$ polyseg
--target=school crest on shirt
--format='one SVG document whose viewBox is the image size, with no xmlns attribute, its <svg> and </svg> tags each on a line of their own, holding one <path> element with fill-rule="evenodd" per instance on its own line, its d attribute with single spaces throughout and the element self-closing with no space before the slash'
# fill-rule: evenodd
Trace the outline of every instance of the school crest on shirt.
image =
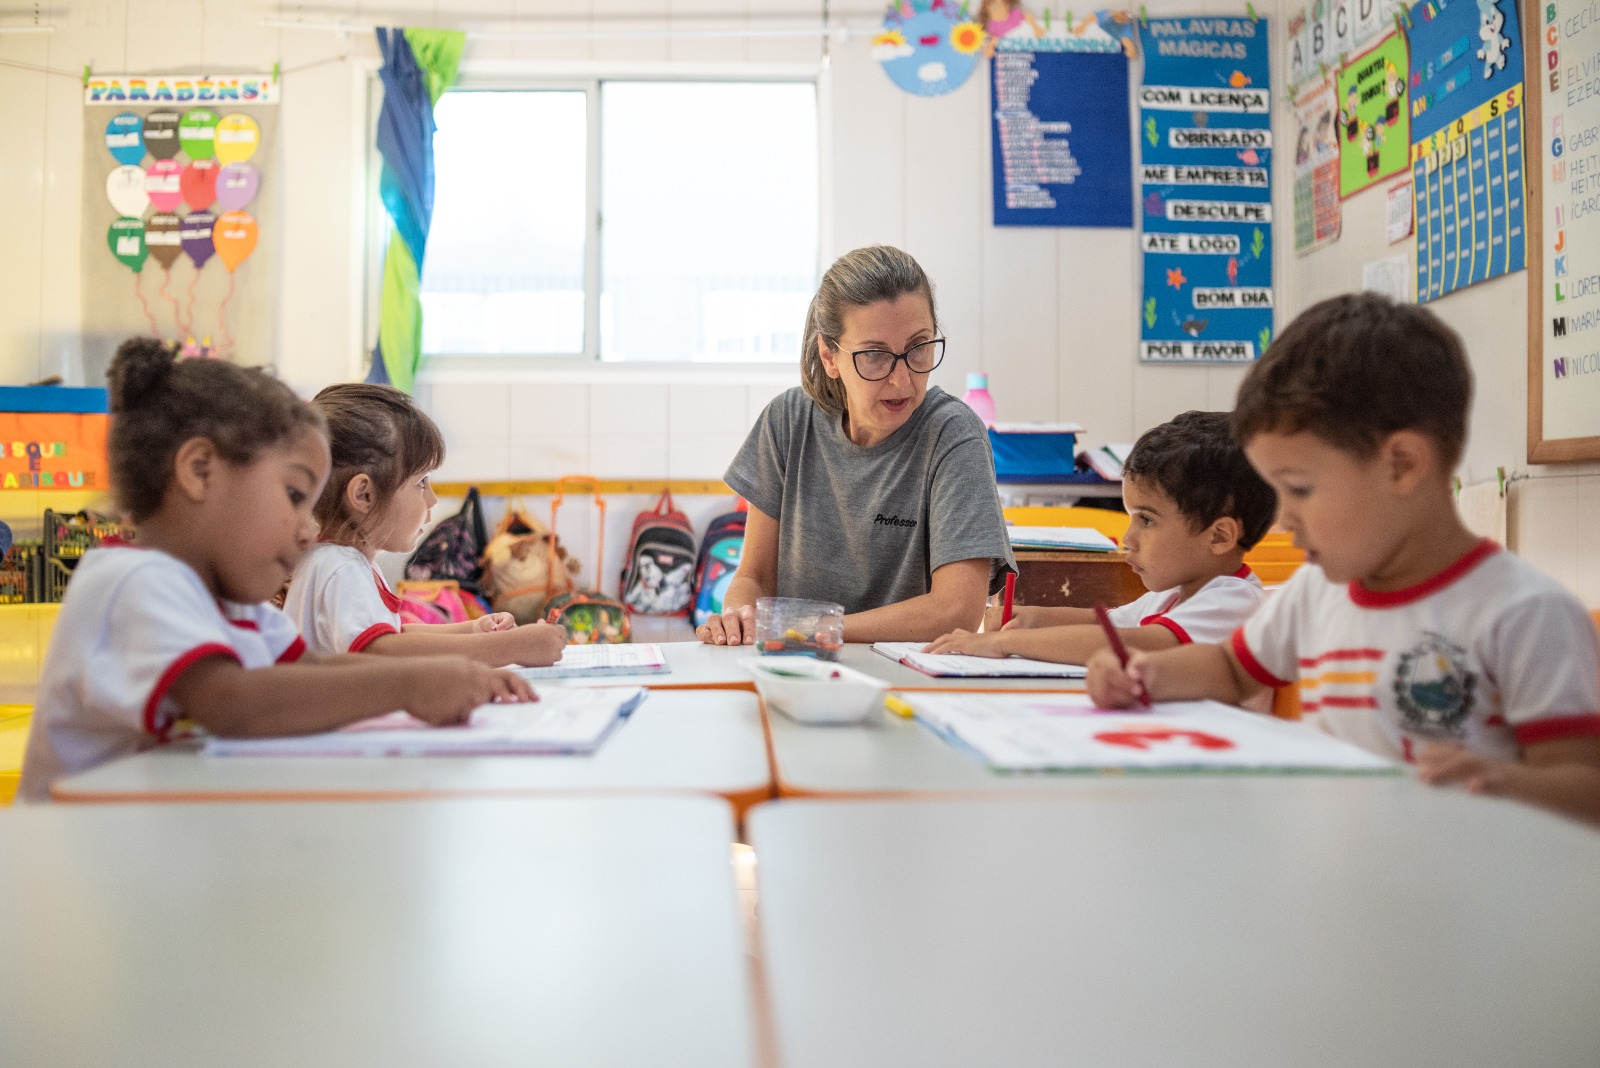
<svg viewBox="0 0 1600 1068">
<path fill-rule="evenodd" d="M 1401 715 L 1401 729 L 1407 732 L 1438 737 L 1459 738 L 1465 734 L 1464 725 L 1471 712 L 1477 679 L 1469 668 L 1466 650 L 1434 633 L 1426 631 L 1418 643 L 1399 657 L 1393 684 L 1396 703 Z"/>
</svg>

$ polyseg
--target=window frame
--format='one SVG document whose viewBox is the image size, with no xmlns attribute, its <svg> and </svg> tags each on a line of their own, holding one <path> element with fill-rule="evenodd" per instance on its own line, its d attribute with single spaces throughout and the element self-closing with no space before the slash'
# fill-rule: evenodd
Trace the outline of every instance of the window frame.
<svg viewBox="0 0 1600 1068">
<path fill-rule="evenodd" d="M 831 163 L 830 73 L 826 63 L 753 63 L 549 61 L 482 61 L 465 64 L 452 90 L 500 91 L 539 90 L 583 91 L 586 95 L 587 128 L 584 273 L 585 283 L 584 347 L 581 354 L 518 353 L 514 354 L 437 353 L 426 356 L 418 381 L 688 382 L 793 383 L 798 363 L 735 361 L 726 362 L 606 360 L 600 350 L 601 243 L 601 83 L 611 81 L 751 82 L 809 82 L 814 86 L 817 112 L 818 218 L 816 274 L 819 278 L 829 259 L 825 237 L 832 229 L 831 185 L 827 180 Z M 382 164 L 376 145 L 377 118 L 382 104 L 382 84 L 375 62 L 365 77 L 366 174 L 363 183 L 363 292 L 361 326 L 364 348 L 369 354 L 375 342 L 389 220 L 377 193 Z"/>
</svg>

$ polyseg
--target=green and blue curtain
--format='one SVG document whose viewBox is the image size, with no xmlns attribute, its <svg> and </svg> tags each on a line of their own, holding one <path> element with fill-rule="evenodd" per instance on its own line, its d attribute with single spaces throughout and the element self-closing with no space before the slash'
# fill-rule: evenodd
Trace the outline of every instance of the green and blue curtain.
<svg viewBox="0 0 1600 1068">
<path fill-rule="evenodd" d="M 420 277 L 433 208 L 435 171 L 433 150 L 434 108 L 441 94 L 456 81 L 465 38 L 461 31 L 379 28 L 375 31 L 383 64 L 380 73 L 385 92 L 377 130 L 377 146 L 382 158 L 380 196 L 393 222 L 383 268 L 378 338 L 367 381 L 390 384 L 411 393 L 421 357 L 421 328 Z"/>
</svg>

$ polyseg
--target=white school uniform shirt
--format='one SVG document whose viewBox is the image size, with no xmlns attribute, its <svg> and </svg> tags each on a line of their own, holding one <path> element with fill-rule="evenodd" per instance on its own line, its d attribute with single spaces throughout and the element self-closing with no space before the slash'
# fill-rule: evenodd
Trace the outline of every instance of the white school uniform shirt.
<svg viewBox="0 0 1600 1068">
<path fill-rule="evenodd" d="M 1173 633 L 1181 644 L 1223 642 L 1262 605 L 1268 595 L 1258 578 L 1246 564 L 1233 574 L 1215 577 L 1180 604 L 1178 589 L 1150 592 L 1127 604 L 1107 611 L 1112 623 L 1118 629 L 1133 629 L 1151 625 L 1164 627 Z"/>
<path fill-rule="evenodd" d="M 1517 759 L 1522 746 L 1570 737 L 1600 735 L 1600 651 L 1593 622 L 1580 603 L 1553 580 L 1487 538 L 1441 573 L 1405 590 L 1377 593 L 1358 583 L 1335 585 L 1314 565 L 1303 565 L 1269 603 L 1232 636 L 1232 649 L 1245 670 L 1264 685 L 1280 686 L 1298 678 L 1303 714 L 1327 732 L 1385 756 L 1408 761 L 1429 741 L 1453 742 L 1496 759 Z"/>
<path fill-rule="evenodd" d="M 376 637 L 401 632 L 400 599 L 390 590 L 372 563 L 359 549 L 332 543 L 320 543 L 305 554 L 297 566 L 285 600 L 284 610 L 304 636 L 311 651 L 319 656 L 362 652 Z"/>
<path fill-rule="evenodd" d="M 50 784 L 59 776 L 88 770 L 114 758 L 145 750 L 169 738 L 179 725 L 180 709 L 168 694 L 171 687 L 190 666 L 211 656 L 229 656 L 248 670 L 298 660 L 306 646 L 287 617 L 270 604 L 236 604 L 215 599 L 193 568 L 160 550 L 118 546 L 95 549 L 81 558 L 66 592 L 43 668 L 18 794 L 30 801 L 48 800 Z"/>
</svg>

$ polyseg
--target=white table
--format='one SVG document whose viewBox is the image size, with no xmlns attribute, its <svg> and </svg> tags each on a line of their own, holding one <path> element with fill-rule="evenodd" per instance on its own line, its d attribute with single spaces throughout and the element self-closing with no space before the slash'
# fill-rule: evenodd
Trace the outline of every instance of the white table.
<svg viewBox="0 0 1600 1068">
<path fill-rule="evenodd" d="M 741 1066 L 754 1064 L 750 984 L 729 859 L 730 817 L 726 806 L 704 798 L 471 801 L 354 805 L 31 807 L 0 811 L 0 1061 L 30 1068 L 89 1065 L 232 1068 L 561 1065 Z"/>
<path fill-rule="evenodd" d="M 673 792 L 711 793 L 724 797 L 739 811 L 770 796 L 770 773 L 759 703 L 751 692 L 713 691 L 653 691 L 593 755 L 369 758 L 205 757 L 191 744 L 175 744 L 116 761 L 57 782 L 52 793 L 61 801 L 334 800 L 526 795 L 558 793 Z"/>
<path fill-rule="evenodd" d="M 668 673 L 547 680 L 540 680 L 537 685 L 613 685 L 642 686 L 654 689 L 713 688 L 753 690 L 752 677 L 741 661 L 760 655 L 755 646 L 711 646 L 697 641 L 660 644 L 670 669 Z M 1023 689 L 1057 692 L 1084 690 L 1082 679 L 965 679 L 935 678 L 909 668 L 872 651 L 869 644 L 846 643 L 839 662 L 887 681 L 893 688 L 901 690 L 954 690 L 1011 691 Z"/>
<path fill-rule="evenodd" d="M 856 725 L 820 726 L 801 724 L 776 711 L 768 714 L 774 784 L 779 796 L 787 797 L 969 799 L 1114 796 L 1155 791 L 1175 776 L 1146 773 L 1137 774 L 1003 773 L 992 770 L 980 760 L 954 746 L 918 721 L 880 711 Z M 1219 783 L 1278 782 L 1284 777 L 1265 773 L 1218 773 L 1181 776 L 1194 782 L 1193 790 L 1207 790 Z M 1368 776 L 1336 777 L 1356 790 Z"/>
<path fill-rule="evenodd" d="M 1245 782 L 1238 791 L 1168 780 L 1161 791 L 1056 803 L 781 802 L 756 808 L 749 825 L 758 857 L 765 967 L 777 1040 L 785 1068 L 1114 1065 L 1124 1068 L 1505 1065 L 1533 1068 L 1600 1064 L 1600 834 L 1518 805 L 1428 789 L 1406 778 L 1365 781 L 1279 779 L 1268 804 Z"/>
</svg>

